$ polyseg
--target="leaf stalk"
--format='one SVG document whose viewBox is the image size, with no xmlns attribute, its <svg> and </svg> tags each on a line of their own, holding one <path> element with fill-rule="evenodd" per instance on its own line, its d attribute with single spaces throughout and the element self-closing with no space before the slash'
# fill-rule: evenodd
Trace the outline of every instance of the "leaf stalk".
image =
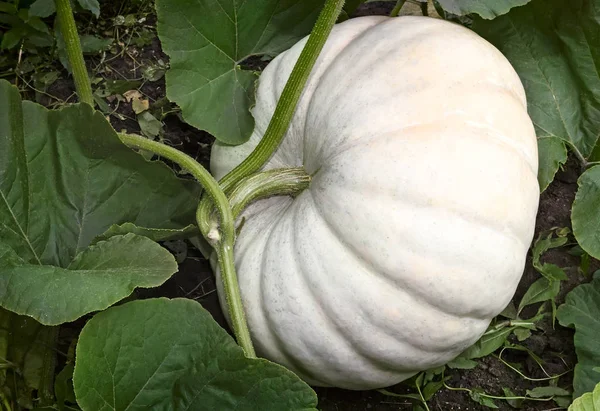
<svg viewBox="0 0 600 411">
<path fill-rule="evenodd" d="M 234 218 L 227 198 L 218 183 L 206 169 L 190 156 L 174 148 L 158 142 L 152 141 L 141 136 L 119 133 L 119 137 L 126 145 L 130 147 L 149 151 L 176 163 L 195 177 L 204 188 L 207 195 L 215 206 L 219 216 L 219 237 L 210 242 L 217 252 L 232 327 L 238 343 L 244 351 L 247 357 L 252 358 L 256 357 L 245 316 L 235 269 L 233 255 L 233 249 L 235 238 Z"/>
</svg>

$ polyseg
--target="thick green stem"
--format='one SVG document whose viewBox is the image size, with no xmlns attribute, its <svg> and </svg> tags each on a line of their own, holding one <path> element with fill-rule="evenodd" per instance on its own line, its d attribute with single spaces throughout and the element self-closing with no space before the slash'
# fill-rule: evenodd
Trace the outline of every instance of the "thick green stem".
<svg viewBox="0 0 600 411">
<path fill-rule="evenodd" d="M 213 227 L 207 239 L 217 252 L 232 327 L 238 343 L 243 349 L 247 357 L 256 358 L 245 316 L 235 269 L 233 257 L 233 248 L 235 236 L 234 218 L 227 198 L 217 182 L 206 169 L 191 157 L 176 149 L 163 144 L 139 136 L 119 133 L 119 137 L 127 146 L 149 151 L 176 163 L 195 177 L 203 187 L 217 210 L 219 217 L 219 227 Z"/>
<path fill-rule="evenodd" d="M 230 194 L 229 199 L 234 218 L 237 218 L 239 215 L 250 203 L 260 199 L 276 195 L 288 195 L 295 196 L 310 186 L 311 176 L 301 167 L 297 168 L 275 169 L 257 173 L 244 179 L 237 184 Z"/>
<path fill-rule="evenodd" d="M 400 11 L 406 2 L 406 0 L 398 0 L 395 6 L 391 12 L 390 15 L 390 17 L 397 17 Z"/>
<path fill-rule="evenodd" d="M 274 113 L 262 139 L 254 150 L 242 163 L 220 180 L 220 185 L 225 193 L 229 192 L 239 181 L 261 169 L 280 144 L 288 128 L 307 80 L 314 65 L 343 7 L 345 0 L 327 0 L 292 71 L 280 97 Z M 210 202 L 204 197 L 197 210 L 197 218 L 201 229 L 210 227 Z"/>
<path fill-rule="evenodd" d="M 88 104 L 93 107 L 94 103 L 90 81 L 85 64 L 84 60 L 79 36 L 78 35 L 72 10 L 70 0 L 55 0 L 57 17 L 61 33 L 65 43 L 68 60 L 70 65 L 75 83 L 77 93 L 80 101 Z"/>
<path fill-rule="evenodd" d="M 272 118 L 262 139 L 252 153 L 242 163 L 220 180 L 220 184 L 224 191 L 228 192 L 237 182 L 259 170 L 268 160 L 281 142 L 288 128 L 296 109 L 297 104 L 312 69 L 343 7 L 344 0 L 327 0 L 323 9 L 320 14 L 298 59 L 283 90 Z"/>
</svg>

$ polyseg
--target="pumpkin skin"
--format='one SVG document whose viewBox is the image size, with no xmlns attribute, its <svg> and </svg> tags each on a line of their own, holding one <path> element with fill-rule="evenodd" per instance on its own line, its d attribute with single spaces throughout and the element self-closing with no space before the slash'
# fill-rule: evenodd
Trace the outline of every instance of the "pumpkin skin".
<svg viewBox="0 0 600 411">
<path fill-rule="evenodd" d="M 288 367 L 312 385 L 367 390 L 396 384 L 422 370 L 445 364 L 475 342 L 511 300 L 523 272 L 526 255 L 533 236 L 539 198 L 537 144 L 533 125 L 528 115 L 524 90 L 516 72 L 498 50 L 467 28 L 429 17 L 371 17 L 354 18 L 335 26 L 311 74 L 287 134 L 265 169 L 303 166 L 313 177 L 310 187 L 295 198 L 273 197 L 253 203 L 243 214 L 246 220 L 235 245 L 236 267 L 250 331 L 259 355 Z M 253 116 L 257 124 L 249 141 L 237 147 L 213 145 L 211 171 L 219 179 L 250 154 L 265 132 L 281 92 L 306 40 L 302 40 L 272 61 L 260 76 Z M 226 298 L 219 288 L 222 305 Z"/>
</svg>

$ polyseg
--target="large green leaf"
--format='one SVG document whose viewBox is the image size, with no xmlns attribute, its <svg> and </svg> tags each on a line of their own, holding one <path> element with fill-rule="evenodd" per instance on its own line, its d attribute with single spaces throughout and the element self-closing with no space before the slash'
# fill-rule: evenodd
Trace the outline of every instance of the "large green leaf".
<svg viewBox="0 0 600 411">
<path fill-rule="evenodd" d="M 600 0 L 534 0 L 526 6 L 514 8 L 507 14 L 491 21 L 476 19 L 472 28 L 494 44 L 510 61 L 520 76 L 527 94 L 529 113 L 534 123 L 539 138 L 554 137 L 562 139 L 581 158 L 589 158 L 598 140 L 600 125 L 600 78 L 597 68 L 600 64 Z M 547 182 L 549 177 L 558 166 L 563 156 L 559 147 L 550 148 L 543 146 L 540 150 L 540 168 L 544 175 L 542 181 Z"/>
<path fill-rule="evenodd" d="M 0 158 L 0 282 L 0 305 L 23 314 L 30 315 L 42 322 L 54 324 L 74 319 L 88 312 L 105 308 L 109 300 L 114 302 L 131 292 L 131 287 L 155 285 L 163 281 L 175 271 L 169 252 L 146 242 L 134 240 L 121 243 L 121 249 L 103 274 L 98 271 L 102 266 L 99 255 L 92 276 L 106 278 L 99 289 L 86 287 L 62 288 L 70 277 L 65 269 L 70 269 L 79 261 L 94 238 L 105 232 L 114 224 L 132 223 L 139 227 L 175 230 L 183 229 L 193 222 L 200 189 L 194 181 L 178 179 L 171 169 L 161 162 L 150 162 L 121 143 L 116 133 L 104 117 L 85 104 L 74 105 L 58 111 L 51 111 L 31 102 L 21 102 L 17 89 L 5 81 L 0 80 Z M 142 279 L 142 275 L 130 276 L 127 288 L 113 270 L 124 269 L 140 274 L 139 269 L 152 268 L 143 263 L 142 255 L 148 252 L 165 263 L 157 265 L 162 271 L 162 280 L 158 282 L 155 271 L 146 271 L 148 278 Z M 87 300 L 84 311 L 82 306 L 76 302 Z M 98 284 L 98 280 L 90 277 L 87 281 Z M 48 312 L 53 306 L 61 312 Z M 25 281 L 30 286 L 22 288 Z"/>
<path fill-rule="evenodd" d="M 542 137 L 538 139 L 538 148 L 540 160 L 538 174 L 538 180 L 541 192 L 545 190 L 553 180 L 555 175 L 558 170 L 567 160 L 567 150 L 564 141 L 556 137 Z"/>
<path fill-rule="evenodd" d="M 511 8 L 527 4 L 530 0 L 437 0 L 445 11 L 456 15 L 477 14 L 486 19 L 492 19 L 508 12 Z"/>
<path fill-rule="evenodd" d="M 28 121 L 24 124 L 29 165 L 29 181 L 32 194 L 31 214 L 35 215 L 35 219 L 30 219 L 29 234 L 37 255 L 43 263 L 65 266 L 97 236 L 105 231 L 113 224 L 130 222 L 142 227 L 163 228 L 181 228 L 194 221 L 193 213 L 199 197 L 199 187 L 195 182 L 176 178 L 175 173 L 163 163 L 146 161 L 143 157 L 123 145 L 110 125 L 99 112 L 94 112 L 87 104 L 69 107 L 59 111 L 49 111 L 31 102 L 23 102 L 24 113 Z"/>
<path fill-rule="evenodd" d="M 114 224 L 133 223 L 141 227 L 168 229 L 184 228 L 194 221 L 195 204 L 200 196 L 200 188 L 195 182 L 177 178 L 174 172 L 163 163 L 146 161 L 142 156 L 123 145 L 110 125 L 102 115 L 84 104 L 71 106 L 57 111 L 49 111 L 39 105 L 26 101 L 22 103 L 15 88 L 5 81 L 0 81 L 0 97 L 9 109 L 0 111 L 0 191 L 2 201 L 0 205 L 0 240 L 13 248 L 25 260 L 66 267 L 75 255 L 87 247 L 93 238 L 103 233 Z"/>
<path fill-rule="evenodd" d="M 579 397 L 586 392 L 593 390 L 596 384 L 600 382 L 600 371 L 596 370 L 600 363 L 600 346 L 597 341 L 600 334 L 600 276 L 596 275 L 591 283 L 581 285 L 572 290 L 566 297 L 566 302 L 560 306 L 557 312 L 557 317 L 561 325 L 565 326 L 574 325 L 575 329 L 574 342 L 578 360 L 574 373 L 573 387 L 575 397 Z"/>
<path fill-rule="evenodd" d="M 190 224 L 186 227 L 177 229 L 159 229 L 155 228 L 139 227 L 131 223 L 126 223 L 118 225 L 116 224 L 110 227 L 101 235 L 94 239 L 93 244 L 99 241 L 104 240 L 116 235 L 123 235 L 128 233 L 132 233 L 152 239 L 154 241 L 164 241 L 190 238 L 199 235 L 199 230 L 197 225 Z"/>
<path fill-rule="evenodd" d="M 579 186 L 572 209 L 572 216 L 573 231 L 579 244 L 587 253 L 596 258 L 600 259 L 600 166 L 594 166 L 582 174 L 577 182 Z"/>
<path fill-rule="evenodd" d="M 600 383 L 595 386 L 594 391 L 583 394 L 581 397 L 575 399 L 575 401 L 569 406 L 568 411 L 600 411 Z"/>
<path fill-rule="evenodd" d="M 294 374 L 282 367 L 262 359 L 247 359 L 241 349 L 198 303 L 187 299 L 161 299 L 135 301 L 111 308 L 94 316 L 85 326 L 80 335 L 76 352 L 76 361 L 73 381 L 77 400 L 82 409 L 91 411 L 116 410 L 234 410 L 316 410 L 317 399 L 315 393 Z"/>
<path fill-rule="evenodd" d="M 23 129 L 23 116 L 21 108 L 21 102 L 18 91 L 15 87 L 10 86 L 8 82 L 0 81 L 0 139 L 0 241 L 18 249 L 32 257 L 35 254 L 26 234 L 29 220 L 29 214 L 30 194 Z"/>
<path fill-rule="evenodd" d="M 181 107 L 184 119 L 193 126 L 209 132 L 221 141 L 230 144 L 241 144 L 248 139 L 253 129 L 254 121 L 249 111 L 254 102 L 254 85 L 257 77 L 254 72 L 242 69 L 240 65 L 248 56 L 275 55 L 290 47 L 299 39 L 309 33 L 323 4 L 324 0 L 255 0 L 251 1 L 227 0 L 157 0 L 156 5 L 158 17 L 158 33 L 163 49 L 170 57 L 170 68 L 166 75 L 167 87 L 167 96 Z"/>
<path fill-rule="evenodd" d="M 16 313 L 28 315 L 47 325 L 55 325 L 75 320 L 84 314 L 106 308 L 131 294 L 136 287 L 152 287 L 159 286 L 177 271 L 177 264 L 174 257 L 159 245 L 148 238 L 132 234 L 111 237 L 88 248 L 74 258 L 67 268 L 45 265 L 27 264 L 11 248 L 0 245 L 0 305 Z"/>
</svg>

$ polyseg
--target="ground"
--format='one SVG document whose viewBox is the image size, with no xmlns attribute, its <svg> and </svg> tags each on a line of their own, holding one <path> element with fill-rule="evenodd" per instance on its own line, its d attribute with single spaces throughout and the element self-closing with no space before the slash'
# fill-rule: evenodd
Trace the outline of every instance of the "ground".
<svg viewBox="0 0 600 411">
<path fill-rule="evenodd" d="M 526 379 L 505 365 L 495 356 L 487 356 L 472 370 L 450 370 L 447 385 L 456 388 L 482 389 L 490 395 L 503 396 L 503 388 L 508 388 L 517 394 L 524 394 L 526 390 L 537 386 L 548 385 L 548 381 L 531 381 L 547 377 L 529 354 L 511 351 L 503 356 L 507 362 L 521 364 L 523 374 L 532 379 Z M 138 298 L 159 296 L 192 298 L 198 301 L 209 310 L 223 327 L 227 328 L 217 297 L 213 275 L 209 263 L 192 247 L 188 247 L 186 258 L 181 262 L 179 272 L 158 289 L 137 291 Z M 576 358 L 573 345 L 573 331 L 557 325 L 553 327 L 549 320 L 542 324 L 544 328 L 522 343 L 543 360 L 545 371 L 550 375 L 566 374 L 559 379 L 559 386 L 569 387 Z M 570 226 L 570 211 L 577 187 L 577 178 L 580 172 L 571 160 L 541 197 L 535 236 L 552 228 Z M 162 53 L 158 39 L 154 37 L 147 45 L 138 48 L 130 47 L 127 53 L 88 57 L 88 66 L 97 69 L 96 76 L 107 79 L 141 79 L 143 67 L 161 60 L 167 62 L 168 58 Z M 382 410 L 412 410 L 414 405 L 410 401 L 373 391 L 350 391 L 327 388 L 316 388 L 321 409 L 325 411 Z M 163 117 L 164 128 L 163 137 L 166 142 L 178 147 L 207 166 L 213 137 L 186 124 L 181 119 L 177 111 Z M 570 246 L 549 250 L 543 257 L 544 261 L 554 263 L 566 270 L 569 280 L 564 282 L 557 304 L 562 303 L 567 292 L 578 284 L 590 280 L 578 270 L 580 258 L 569 253 Z M 482 410 L 487 408 L 474 402 L 465 391 L 444 389 L 438 391 L 428 404 L 431 410 Z M 109 105 L 116 111 L 108 116 L 115 129 L 139 133 L 140 128 L 130 104 L 113 102 Z M 47 94 L 56 98 L 43 96 L 41 102 L 48 105 L 57 101 L 72 101 L 73 88 L 71 79 L 64 76 L 49 87 Z M 146 81 L 138 89 L 152 106 L 165 98 L 164 77 L 156 81 Z M 524 274 L 514 299 L 518 302 L 530 285 L 541 276 L 533 268 L 530 255 Z M 363 6 L 356 14 L 387 14 L 392 3 L 375 2 Z M 67 342 L 77 335 L 83 320 L 62 328 L 61 340 Z M 553 402 L 530 402 L 523 403 L 523 410 L 544 410 L 559 409 Z M 388 389 L 397 393 L 415 392 L 403 384 Z M 502 410 L 513 409 L 506 401 L 496 400 L 496 405 Z M 145 25 L 152 33 L 155 22 L 150 14 Z M 590 273 L 600 267 L 599 261 L 593 261 Z M 535 312 L 535 306 L 530 309 Z"/>
</svg>

